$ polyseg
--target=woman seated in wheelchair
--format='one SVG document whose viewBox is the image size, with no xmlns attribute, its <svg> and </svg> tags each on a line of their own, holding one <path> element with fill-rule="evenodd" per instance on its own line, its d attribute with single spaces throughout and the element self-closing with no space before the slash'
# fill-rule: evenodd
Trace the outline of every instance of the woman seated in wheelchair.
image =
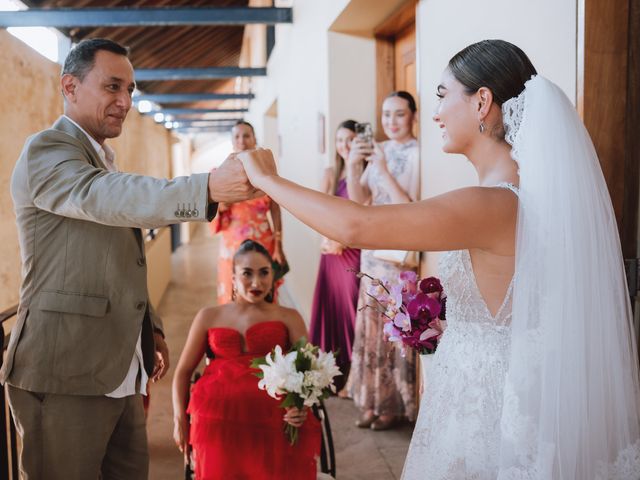
<svg viewBox="0 0 640 480">
<path fill-rule="evenodd" d="M 292 408 L 285 411 L 279 407 L 280 402 L 258 388 L 257 370 L 250 368 L 251 359 L 265 355 L 278 345 L 285 349 L 307 334 L 304 322 L 298 311 L 272 303 L 273 273 L 271 256 L 263 246 L 253 240 L 245 240 L 235 254 L 233 276 L 233 303 L 201 309 L 194 319 L 173 378 L 174 437 L 179 449 L 186 453 L 191 444 L 197 480 L 224 479 L 279 480 L 287 478 L 302 480 L 316 478 L 316 458 L 320 452 L 321 433 L 319 421 L 312 414 Z M 214 357 L 190 392 L 190 379 L 209 345 Z M 284 422 L 300 428 L 298 442 L 292 447 L 283 431 Z"/>
</svg>

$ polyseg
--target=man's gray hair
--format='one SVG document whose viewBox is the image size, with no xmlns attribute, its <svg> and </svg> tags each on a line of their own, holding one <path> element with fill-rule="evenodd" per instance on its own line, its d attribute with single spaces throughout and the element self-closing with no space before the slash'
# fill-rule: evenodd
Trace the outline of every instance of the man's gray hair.
<svg viewBox="0 0 640 480">
<path fill-rule="evenodd" d="M 94 38 L 81 41 L 71 50 L 66 58 L 63 66 L 61 75 L 70 74 L 78 78 L 82 81 L 95 64 L 95 56 L 98 51 L 103 50 L 124 56 L 128 58 L 129 54 L 129 49 L 111 40 L 102 38 Z"/>
</svg>

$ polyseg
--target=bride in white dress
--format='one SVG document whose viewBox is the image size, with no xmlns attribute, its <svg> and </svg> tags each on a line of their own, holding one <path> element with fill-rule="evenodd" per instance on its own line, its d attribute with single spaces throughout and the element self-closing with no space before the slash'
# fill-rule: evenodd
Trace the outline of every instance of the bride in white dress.
<svg viewBox="0 0 640 480">
<path fill-rule="evenodd" d="M 403 473 L 403 480 L 638 480 L 640 476 L 640 433 L 637 355 L 618 235 L 611 203 L 594 148 L 570 101 L 558 87 L 538 74 L 522 50 L 505 41 L 489 40 L 469 46 L 452 58 L 437 89 L 441 102 L 434 119 L 442 129 L 445 152 L 464 154 L 478 171 L 479 186 L 456 190 L 421 202 L 400 205 L 364 206 L 315 192 L 278 177 L 271 152 L 262 150 L 238 154 L 253 185 L 319 232 L 346 245 L 370 249 L 449 251 L 443 258 L 440 272 L 448 297 L 447 328 L 429 371 L 429 387 L 424 396 Z"/>
</svg>

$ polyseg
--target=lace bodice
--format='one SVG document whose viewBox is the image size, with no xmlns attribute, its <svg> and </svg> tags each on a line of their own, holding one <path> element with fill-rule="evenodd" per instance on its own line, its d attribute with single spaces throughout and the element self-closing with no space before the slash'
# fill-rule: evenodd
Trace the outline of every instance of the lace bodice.
<svg viewBox="0 0 640 480">
<path fill-rule="evenodd" d="M 414 139 L 402 144 L 391 140 L 385 142 L 382 146 L 384 152 L 388 170 L 404 191 L 414 200 L 418 199 L 419 181 L 419 177 L 418 173 L 419 165 L 419 150 L 417 140 Z M 372 193 L 372 204 L 377 205 L 387 204 L 391 203 L 391 198 L 388 191 L 383 187 L 384 183 L 381 177 L 382 173 L 378 170 L 376 164 L 371 164 L 364 172 L 364 179 Z"/>
<path fill-rule="evenodd" d="M 508 288 L 504 299 L 496 315 L 492 316 L 485 301 L 478 290 L 468 250 L 460 250 L 445 253 L 440 262 L 440 277 L 448 296 L 447 303 L 447 313 L 448 327 L 457 322 L 481 323 L 498 326 L 506 326 L 510 325 L 512 300 L 513 278 Z"/>
<path fill-rule="evenodd" d="M 510 329 L 512 306 L 513 278 L 510 283 L 503 301 L 495 316 L 491 314 L 477 286 L 468 249 L 445 253 L 441 259 L 439 272 L 447 297 L 447 326 L 426 375 L 426 386 L 403 474 L 403 480 L 423 480 L 429 471 L 429 480 L 493 480 L 497 478 L 500 443 L 500 421 L 502 410 L 504 386 L 510 349 Z M 496 187 L 509 189 L 518 195 L 517 187 L 509 184 L 501 184 Z"/>
</svg>

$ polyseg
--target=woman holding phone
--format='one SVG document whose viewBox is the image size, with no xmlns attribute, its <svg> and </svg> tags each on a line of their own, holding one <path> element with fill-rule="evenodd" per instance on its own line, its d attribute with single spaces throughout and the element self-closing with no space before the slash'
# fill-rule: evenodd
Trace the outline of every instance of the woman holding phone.
<svg viewBox="0 0 640 480">
<path fill-rule="evenodd" d="M 402 416 L 414 420 L 416 414 L 415 391 L 415 354 L 407 353 L 405 357 L 384 338 L 382 316 L 373 309 L 362 309 L 368 302 L 367 290 L 370 284 L 367 278 L 362 278 L 360 286 L 351 369 L 346 389 L 362 413 L 356 423 L 357 427 L 381 430 L 392 428 Z M 408 203 L 419 199 L 419 156 L 418 143 L 412 132 L 417 109 L 415 99 L 405 90 L 390 93 L 383 102 L 381 123 L 388 140 L 379 144 L 373 142 L 365 135 L 359 135 L 354 139 L 347 163 L 347 182 L 349 198 L 359 203 L 377 205 Z M 392 278 L 409 269 L 409 265 L 403 265 L 385 259 L 374 250 L 361 250 L 361 271 L 378 278 Z M 367 161 L 368 165 L 365 171 L 363 159 Z"/>
</svg>

